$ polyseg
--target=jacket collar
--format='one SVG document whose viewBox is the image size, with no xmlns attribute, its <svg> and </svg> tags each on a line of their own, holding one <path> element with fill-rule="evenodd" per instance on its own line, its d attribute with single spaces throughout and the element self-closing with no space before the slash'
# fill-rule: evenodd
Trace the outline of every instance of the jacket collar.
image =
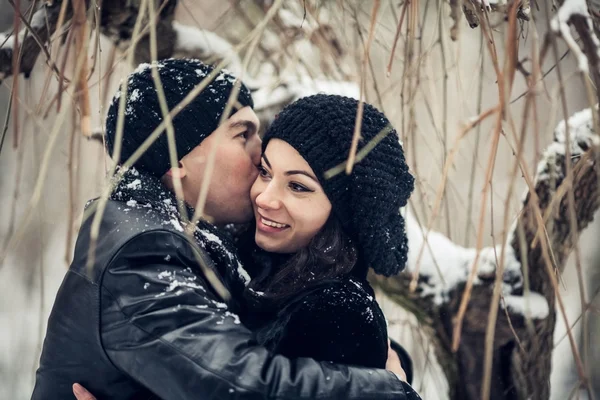
<svg viewBox="0 0 600 400">
<path fill-rule="evenodd" d="M 130 168 L 126 171 L 120 170 L 114 175 L 121 178 L 113 181 L 114 189 L 110 197 L 113 200 L 125 203 L 127 207 L 136 208 L 146 208 L 158 213 L 164 218 L 165 224 L 184 234 L 189 220 L 194 215 L 194 209 L 186 204 L 184 209 L 187 214 L 185 219 L 181 216 L 174 193 L 164 186 L 159 179 L 143 171 L 139 171 L 134 168 Z M 227 232 L 204 220 L 200 220 L 193 231 L 194 238 L 198 245 L 206 252 L 213 262 L 216 271 L 231 294 L 234 301 L 238 302 L 245 287 L 250 279 L 241 262 L 236 248 Z"/>
</svg>

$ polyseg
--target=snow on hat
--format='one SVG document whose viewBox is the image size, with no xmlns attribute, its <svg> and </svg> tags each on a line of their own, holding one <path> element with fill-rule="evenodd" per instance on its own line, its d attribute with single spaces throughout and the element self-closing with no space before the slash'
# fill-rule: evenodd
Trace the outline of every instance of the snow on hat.
<svg viewBox="0 0 600 400">
<path fill-rule="evenodd" d="M 289 105 L 280 112 L 266 132 L 263 142 L 263 152 L 271 139 L 282 139 L 296 149 L 309 164 L 319 179 L 325 192 L 332 204 L 332 211 L 340 222 L 344 230 L 357 245 L 359 252 L 367 265 L 373 268 L 376 273 L 388 276 L 396 274 L 403 270 L 407 260 L 408 246 L 404 220 L 400 213 L 400 208 L 406 205 L 414 187 L 414 179 L 410 172 L 397 134 L 384 114 L 369 104 L 364 104 L 359 151 L 385 129 L 387 134 L 361 161 L 354 165 L 352 173 L 348 175 L 343 171 L 329 179 L 325 179 L 325 172 L 345 162 L 349 154 L 354 130 L 358 104 L 357 100 L 342 96 L 319 94 L 303 98 Z"/>
<path fill-rule="evenodd" d="M 233 76 L 223 69 L 208 86 L 188 105 L 173 118 L 177 156 L 179 160 L 197 146 L 217 128 L 236 80 Z M 151 64 L 141 64 L 127 79 L 127 95 L 124 119 L 122 148 L 119 160 L 115 160 L 120 164 L 131 156 L 163 120 L 158 98 L 151 72 Z M 213 71 L 213 67 L 194 59 L 168 59 L 155 62 L 164 90 L 169 111 L 173 109 L 198 85 Z M 134 164 L 137 169 L 148 171 L 159 178 L 170 169 L 167 135 L 164 132 Z M 113 154 L 118 116 L 119 100 L 121 93 L 120 88 L 115 95 L 109 108 L 106 123 L 106 145 L 109 155 Z M 247 106 L 253 107 L 252 97 L 245 85 L 241 84 L 238 101 L 242 107 Z M 237 110 L 234 106 L 232 113 Z"/>
</svg>

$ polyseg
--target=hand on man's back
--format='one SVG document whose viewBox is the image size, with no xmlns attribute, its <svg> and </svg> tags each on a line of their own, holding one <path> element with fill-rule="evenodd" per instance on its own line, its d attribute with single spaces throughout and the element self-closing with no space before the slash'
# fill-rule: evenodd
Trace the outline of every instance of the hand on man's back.
<svg viewBox="0 0 600 400">
<path fill-rule="evenodd" d="M 96 400 L 96 398 L 88 391 L 82 386 L 80 384 L 76 383 L 74 384 L 73 385 L 73 392 L 77 400 Z"/>
<path fill-rule="evenodd" d="M 402 381 L 407 382 L 407 378 L 406 374 L 401 365 L 400 359 L 397 353 L 391 347 L 389 340 L 388 341 L 388 357 L 385 368 L 390 371 L 396 374 Z M 88 400 L 87 398 L 83 398 L 80 400 Z"/>
</svg>

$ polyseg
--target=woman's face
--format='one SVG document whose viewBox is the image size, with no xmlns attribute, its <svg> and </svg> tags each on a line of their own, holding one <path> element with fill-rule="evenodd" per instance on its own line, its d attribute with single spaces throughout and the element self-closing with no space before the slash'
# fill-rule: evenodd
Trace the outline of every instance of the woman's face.
<svg viewBox="0 0 600 400">
<path fill-rule="evenodd" d="M 271 139 L 268 144 L 263 155 L 259 169 L 259 175 L 251 189 L 251 199 L 253 204 L 256 221 L 255 239 L 258 246 L 267 251 L 278 253 L 293 253 L 308 245 L 310 241 L 325 224 L 331 212 L 331 204 L 312 169 L 302 156 L 292 147 L 287 143 L 278 139 Z"/>
</svg>

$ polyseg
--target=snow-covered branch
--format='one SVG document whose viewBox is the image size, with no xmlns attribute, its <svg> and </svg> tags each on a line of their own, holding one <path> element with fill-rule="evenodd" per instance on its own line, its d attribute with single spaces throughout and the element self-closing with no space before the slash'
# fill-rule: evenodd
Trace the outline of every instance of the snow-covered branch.
<svg viewBox="0 0 600 400">
<path fill-rule="evenodd" d="M 0 34 L 0 81 L 9 76 L 13 75 L 13 55 L 15 55 L 15 45 L 21 55 L 20 63 L 18 66 L 19 72 L 28 76 L 33 68 L 39 54 L 42 50 L 41 45 L 46 45 L 49 38 L 54 33 L 59 16 L 61 2 L 57 1 L 55 2 L 43 2 L 33 14 L 30 21 L 21 21 L 19 32 L 16 34 L 10 30 Z M 46 53 L 47 60 L 54 68 L 53 61 L 49 59 L 49 54 Z"/>
<path fill-rule="evenodd" d="M 556 14 L 551 21 L 552 32 L 548 32 L 548 39 L 552 40 L 554 36 L 560 36 L 565 42 L 578 60 L 578 65 L 581 72 L 585 74 L 589 74 L 595 83 L 596 91 L 596 101 L 600 101 L 600 57 L 600 41 L 597 35 L 597 30 L 593 26 L 600 27 L 600 15 L 597 1 L 589 0 L 563 0 Z M 571 27 L 574 28 L 578 35 L 581 43 L 581 47 L 572 36 Z"/>
<path fill-rule="evenodd" d="M 567 122 L 562 121 L 555 130 L 553 143 L 547 147 L 537 168 L 534 193 L 527 192 L 524 197 L 522 210 L 506 245 L 481 249 L 478 260 L 478 274 L 464 321 L 459 351 L 456 355 L 450 351 L 449 344 L 454 321 L 467 279 L 476 258 L 476 249 L 460 247 L 440 233 L 430 232 L 427 236 L 409 211 L 405 213 L 410 246 L 407 270 L 398 276 L 385 279 L 373 276 L 373 281 L 397 302 L 415 314 L 422 323 L 433 328 L 436 336 L 447 339 L 438 341 L 437 355 L 445 365 L 458 364 L 461 376 L 481 376 L 485 333 L 497 262 L 504 250 L 503 301 L 501 305 L 509 312 L 498 314 L 494 346 L 499 353 L 495 357 L 512 357 L 511 375 L 507 385 L 518 390 L 520 398 L 549 398 L 549 385 L 539 385 L 549 380 L 553 325 L 556 319 L 555 292 L 548 270 L 562 272 L 566 259 L 574 247 L 579 234 L 591 221 L 600 204 L 598 185 L 599 168 L 596 159 L 600 139 L 593 129 L 592 110 L 588 109 L 573 115 Z M 574 191 L 577 232 L 571 231 L 566 193 L 566 189 Z M 554 264 L 548 269 L 542 249 L 546 243 L 551 250 Z M 462 398 L 480 398 L 480 387 L 475 384 Z M 418 283 L 416 291 L 410 291 L 411 274 L 418 271 Z M 566 159 L 566 125 L 569 129 L 571 159 Z M 539 214 L 546 218 L 543 239 L 539 237 Z M 566 182 L 566 162 L 571 162 L 573 178 L 571 182 Z M 448 370 L 449 383 L 457 379 L 456 367 Z M 522 263 L 526 261 L 528 288 L 524 287 Z M 533 331 L 528 330 L 525 315 L 532 319 Z M 417 254 L 424 241 L 426 245 L 419 261 Z M 516 333 L 522 350 L 516 345 Z M 526 246 L 521 250 L 520 237 Z M 523 235 L 519 235 L 518 228 L 522 228 Z"/>
<path fill-rule="evenodd" d="M 450 35 L 453 40 L 457 40 L 457 35 L 458 25 L 461 19 L 461 14 L 458 9 L 462 7 L 462 12 L 465 16 L 467 22 L 471 28 L 477 28 L 480 24 L 480 19 L 484 12 L 493 13 L 504 14 L 508 13 L 511 8 L 514 1 L 519 3 L 516 8 L 517 14 L 517 18 L 524 21 L 529 21 L 531 13 L 530 0 L 468 0 L 464 1 L 456 0 L 449 0 L 451 9 L 450 17 L 454 20 L 454 24 L 451 30 Z"/>
</svg>

